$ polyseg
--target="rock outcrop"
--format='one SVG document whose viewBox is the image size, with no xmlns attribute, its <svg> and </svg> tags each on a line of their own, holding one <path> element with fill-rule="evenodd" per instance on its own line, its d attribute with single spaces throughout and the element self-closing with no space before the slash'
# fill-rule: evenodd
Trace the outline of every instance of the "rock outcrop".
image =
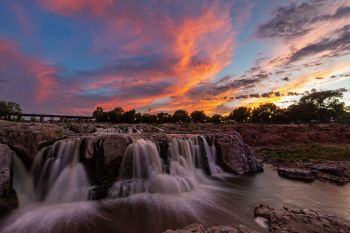
<svg viewBox="0 0 350 233">
<path fill-rule="evenodd" d="M 294 179 L 302 180 L 307 181 L 313 181 L 316 179 L 313 173 L 309 170 L 294 168 L 287 168 L 282 167 L 278 168 L 278 173 L 280 176 L 289 178 Z"/>
<path fill-rule="evenodd" d="M 340 185 L 344 185 L 350 182 L 350 162 L 342 161 L 343 162 L 335 161 L 319 161 L 315 162 L 307 162 L 301 163 L 289 164 L 289 168 L 284 166 L 285 165 L 275 164 L 275 166 L 278 166 L 278 174 L 283 177 L 300 180 L 307 181 L 312 181 L 317 180 L 328 181 Z"/>
<path fill-rule="evenodd" d="M 13 157 L 13 153 L 7 145 L 1 144 L 0 145 L 0 216 L 7 213 L 9 211 L 17 206 L 17 201 L 16 194 L 13 188 L 12 187 L 12 169 Z"/>
<path fill-rule="evenodd" d="M 313 210 L 306 209 L 292 210 L 285 207 L 283 210 L 277 210 L 264 205 L 260 205 L 254 209 L 254 216 L 264 218 L 268 220 L 269 229 L 270 233 L 292 232 L 315 233 L 313 232 L 322 233 L 332 233 L 336 232 L 343 233 L 350 232 L 350 222 L 346 220 L 333 216 L 321 214 Z"/>
<path fill-rule="evenodd" d="M 173 230 L 167 230 L 162 233 L 256 233 L 258 232 L 248 229 L 246 226 L 242 225 L 225 225 L 219 226 L 205 227 L 201 224 L 196 223 L 187 226 L 181 229 Z"/>
<path fill-rule="evenodd" d="M 261 161 L 256 157 L 254 151 L 246 144 L 242 140 L 242 139 L 238 133 L 233 132 L 230 134 L 219 134 L 215 135 L 215 143 L 217 150 L 219 153 L 219 159 L 223 167 L 227 170 L 236 174 L 253 173 L 259 172 L 263 170 L 263 165 Z"/>
</svg>

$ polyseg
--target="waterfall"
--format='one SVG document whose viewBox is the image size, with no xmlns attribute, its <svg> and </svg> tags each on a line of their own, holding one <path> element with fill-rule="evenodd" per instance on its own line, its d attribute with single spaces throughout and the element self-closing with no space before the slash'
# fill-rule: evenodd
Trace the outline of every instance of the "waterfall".
<svg viewBox="0 0 350 233">
<path fill-rule="evenodd" d="M 210 171 L 211 174 L 213 175 L 221 173 L 223 173 L 223 170 L 217 164 L 217 155 L 215 145 L 209 146 L 208 142 L 207 141 L 204 137 L 205 136 L 201 136 L 201 137 L 203 141 L 205 151 L 207 159 L 208 159 L 208 163 Z"/>
<path fill-rule="evenodd" d="M 34 201 L 34 190 L 32 177 L 28 170 L 25 167 L 23 163 L 14 152 L 13 159 L 14 163 L 13 172 L 14 170 L 13 178 L 13 187 L 16 191 L 16 192 L 18 199 L 18 205 L 20 206 L 24 206 Z"/>
<path fill-rule="evenodd" d="M 111 134 L 128 134 L 137 133 L 141 133 L 142 131 L 136 128 L 130 127 L 110 127 L 108 128 L 96 128 L 96 130 L 95 134 L 102 134 L 106 135 Z"/>
<path fill-rule="evenodd" d="M 15 159 L 15 177 L 19 177 L 20 183 L 16 182 L 15 190 L 20 193 L 19 198 L 20 205 L 24 205 L 31 202 L 42 201 L 46 203 L 56 203 L 80 201 L 87 200 L 87 192 L 86 188 L 88 184 L 87 176 L 84 167 L 79 161 L 79 157 L 80 139 L 75 139 L 73 140 L 64 140 L 58 141 L 52 145 L 44 148 L 38 152 L 34 160 L 31 171 L 30 173 L 24 173 L 25 170 L 19 159 Z"/>
<path fill-rule="evenodd" d="M 164 169 L 164 164 L 160 157 L 158 149 L 154 142 L 141 139 L 129 145 L 125 152 L 121 166 L 120 176 L 118 180 L 111 188 L 109 193 L 111 197 L 123 197 L 139 193 L 151 193 L 178 194 L 194 190 L 205 178 L 203 171 L 203 161 L 199 139 L 205 140 L 206 155 L 211 158 L 210 162 L 212 167 L 210 169 L 213 173 L 217 173 L 221 171 L 219 167 L 215 164 L 215 150 L 209 146 L 204 137 L 181 138 L 173 137 L 169 143 L 168 161 L 169 169 Z"/>
</svg>

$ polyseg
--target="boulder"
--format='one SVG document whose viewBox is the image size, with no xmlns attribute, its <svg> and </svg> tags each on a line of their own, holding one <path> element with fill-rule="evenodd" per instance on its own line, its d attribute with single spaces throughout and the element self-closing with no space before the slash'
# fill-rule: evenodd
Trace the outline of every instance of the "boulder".
<svg viewBox="0 0 350 233">
<path fill-rule="evenodd" d="M 96 183 L 101 183 L 101 179 L 105 181 L 107 176 L 109 179 L 114 180 L 118 177 L 120 165 L 122 161 L 124 153 L 127 147 L 131 143 L 131 139 L 126 135 L 110 135 L 106 136 L 94 136 L 86 137 L 82 138 L 80 151 L 81 156 L 81 160 L 85 167 L 90 178 Z"/>
<path fill-rule="evenodd" d="M 314 181 L 316 178 L 312 171 L 307 169 L 291 168 L 280 167 L 279 169 L 278 167 L 278 173 L 280 176 L 292 179 L 294 179 L 306 181 Z"/>
<path fill-rule="evenodd" d="M 196 223 L 187 226 L 181 229 L 175 230 L 167 230 L 162 233 L 258 233 L 255 231 L 249 230 L 248 228 L 243 225 L 228 225 L 214 226 L 206 228 L 201 224 Z"/>
<path fill-rule="evenodd" d="M 341 166 L 333 164 L 327 164 L 322 163 L 318 164 L 314 164 L 311 168 L 313 170 L 317 172 L 320 172 L 329 174 L 333 175 L 340 176 L 344 175 L 345 168 Z"/>
<path fill-rule="evenodd" d="M 219 162 L 221 163 L 222 167 L 231 172 L 238 174 L 252 173 L 259 172 L 263 170 L 263 165 L 261 161 L 256 157 L 254 152 L 247 144 L 243 143 L 242 139 L 238 133 L 234 132 L 228 134 L 219 134 L 215 135 L 215 145 L 218 152 L 219 158 Z"/>
<path fill-rule="evenodd" d="M 255 217 L 259 217 L 266 218 L 269 226 L 269 233 L 291 232 L 295 232 L 312 233 L 316 232 L 321 233 L 346 232 L 350 232 L 350 222 L 347 220 L 333 216 L 321 214 L 313 210 L 305 209 L 291 210 L 285 207 L 283 210 L 277 210 L 264 205 L 261 205 L 255 208 L 254 213 Z"/>
<path fill-rule="evenodd" d="M 17 200 L 15 192 L 12 187 L 12 177 L 11 177 L 13 161 L 13 153 L 7 145 L 1 144 L 0 145 L 0 215 L 2 215 L 13 209 L 17 206 Z"/>
<path fill-rule="evenodd" d="M 72 124 L 68 125 L 68 129 L 74 132 L 75 133 L 83 134 L 94 133 L 96 130 L 94 126 L 90 124 L 82 124 L 76 123 L 78 124 Z"/>
</svg>

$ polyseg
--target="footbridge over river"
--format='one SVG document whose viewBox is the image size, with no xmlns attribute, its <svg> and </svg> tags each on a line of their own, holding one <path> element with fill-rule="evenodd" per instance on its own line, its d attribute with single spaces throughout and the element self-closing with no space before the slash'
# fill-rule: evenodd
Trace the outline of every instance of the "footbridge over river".
<svg viewBox="0 0 350 233">
<path fill-rule="evenodd" d="M 93 117 L 91 116 L 82 116 L 68 115 L 48 114 L 27 113 L 26 113 L 23 113 L 16 117 L 20 117 L 21 120 L 28 121 L 38 121 L 42 122 L 47 121 L 55 121 L 62 122 L 69 121 L 86 122 L 93 121 Z"/>
</svg>

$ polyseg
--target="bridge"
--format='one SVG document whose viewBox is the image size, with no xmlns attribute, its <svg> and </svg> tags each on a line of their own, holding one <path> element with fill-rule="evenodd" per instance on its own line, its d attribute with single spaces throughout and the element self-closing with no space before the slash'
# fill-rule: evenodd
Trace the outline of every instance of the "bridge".
<svg viewBox="0 0 350 233">
<path fill-rule="evenodd" d="M 26 113 L 23 113 L 16 117 L 19 117 L 23 120 L 27 118 L 27 119 L 31 120 L 35 119 L 35 121 L 38 120 L 41 122 L 48 121 L 57 121 L 61 122 L 70 121 L 77 121 L 82 122 L 93 121 L 93 117 L 89 116 L 80 116 L 68 115 L 48 114 L 27 113 Z"/>
</svg>

